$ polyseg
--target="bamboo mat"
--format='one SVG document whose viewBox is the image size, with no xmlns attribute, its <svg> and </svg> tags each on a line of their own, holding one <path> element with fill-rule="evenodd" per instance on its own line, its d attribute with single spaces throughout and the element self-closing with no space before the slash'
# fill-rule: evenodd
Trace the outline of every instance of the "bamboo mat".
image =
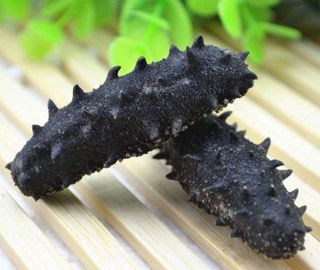
<svg viewBox="0 0 320 270">
<path fill-rule="evenodd" d="M 86 44 L 77 44 L 70 40 L 63 45 L 61 61 L 33 62 L 24 57 L 17 43 L 17 34 L 12 30 L 0 28 L 0 128 L 0 244 L 11 264 L 18 269 L 240 269 L 319 269 L 320 261 L 320 157 L 320 46 L 307 40 L 286 44 L 271 41 L 268 47 L 266 61 L 262 66 L 250 66 L 260 77 L 247 96 L 228 108 L 234 111 L 230 121 L 239 123 L 240 128 L 248 130 L 247 136 L 256 143 L 269 136 L 272 140 L 270 156 L 283 160 L 286 166 L 295 172 L 285 183 L 289 191 L 299 187 L 298 205 L 306 204 L 308 208 L 304 217 L 306 224 L 313 227 L 312 233 L 306 236 L 306 249 L 290 260 L 271 260 L 253 252 L 238 239 L 229 238 L 230 229 L 215 226 L 215 218 L 187 202 L 186 196 L 178 184 L 164 178 L 170 169 L 162 162 L 151 160 L 152 153 L 121 162 L 102 172 L 88 176 L 67 190 L 35 202 L 31 199 L 23 196 L 15 187 L 5 166 L 31 135 L 31 124 L 44 124 L 47 118 L 47 98 L 53 99 L 60 108 L 71 100 L 72 86 L 77 83 L 88 92 L 99 86 L 105 79 L 108 67 L 105 49 L 112 38 L 110 33 L 96 32 Z M 236 49 L 237 45 L 222 37 L 218 31 L 214 36 L 204 32 L 205 43 Z"/>
</svg>

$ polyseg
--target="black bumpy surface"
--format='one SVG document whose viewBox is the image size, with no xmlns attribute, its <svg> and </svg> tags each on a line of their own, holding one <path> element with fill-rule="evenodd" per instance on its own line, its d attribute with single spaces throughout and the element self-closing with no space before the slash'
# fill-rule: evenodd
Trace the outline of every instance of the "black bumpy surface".
<svg viewBox="0 0 320 270">
<path fill-rule="evenodd" d="M 266 139 L 259 145 L 255 145 L 244 137 L 244 131 L 236 132 L 236 126 L 230 126 L 224 121 L 231 112 L 227 112 L 218 117 L 211 115 L 203 119 L 175 138 L 169 140 L 163 144 L 161 150 L 154 158 L 161 159 L 167 159 L 168 164 L 172 165 L 173 169 L 166 177 L 172 180 L 178 181 L 189 196 L 189 200 L 209 213 L 218 216 L 216 225 L 229 225 L 232 229 L 231 236 L 242 238 L 253 249 L 267 256 L 275 259 L 282 258 L 288 258 L 295 255 L 297 251 L 303 249 L 305 233 L 312 229 L 304 225 L 301 217 L 306 210 L 305 206 L 299 208 L 293 203 L 299 191 L 288 192 L 282 182 L 293 172 L 289 170 L 281 170 L 275 169 L 283 163 L 277 160 L 269 160 L 266 155 L 270 144 L 270 139 Z"/>
<path fill-rule="evenodd" d="M 251 86 L 256 78 L 255 74 L 249 71 L 244 61 L 248 53 L 232 53 L 225 49 L 204 45 L 202 37 L 198 37 L 192 46 L 183 52 L 172 46 L 167 58 L 159 62 L 147 64 L 143 56 L 138 60 L 135 69 L 130 73 L 122 77 L 117 76 L 120 67 L 114 67 L 110 69 L 106 81 L 97 89 L 85 94 L 77 84 L 73 90 L 73 98 L 70 104 L 59 110 L 50 99 L 48 104 L 49 112 L 49 121 L 42 127 L 33 125 L 33 136 L 16 156 L 13 162 L 7 165 L 16 184 L 25 195 L 32 196 L 36 199 L 45 194 L 60 190 L 79 180 L 82 176 L 112 165 L 117 161 L 128 157 L 143 154 L 159 146 L 161 142 L 177 134 L 185 129 L 204 114 L 212 110 L 219 110 L 234 99 L 243 96 Z"/>
</svg>

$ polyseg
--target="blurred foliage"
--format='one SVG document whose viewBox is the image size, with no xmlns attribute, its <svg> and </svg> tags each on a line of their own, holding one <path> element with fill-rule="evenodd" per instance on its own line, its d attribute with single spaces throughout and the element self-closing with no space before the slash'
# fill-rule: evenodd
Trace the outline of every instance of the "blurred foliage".
<svg viewBox="0 0 320 270">
<path fill-rule="evenodd" d="M 183 50 L 193 40 L 193 26 L 200 18 L 208 24 L 221 24 L 226 33 L 235 40 L 241 40 L 244 49 L 250 51 L 250 59 L 258 63 L 263 60 L 263 46 L 266 36 L 270 34 L 291 39 L 296 39 L 300 37 L 300 33 L 296 30 L 288 27 L 272 23 L 273 8 L 279 4 L 279 0 L 145 0 L 13 0 L 0 0 L 0 21 L 9 21 L 22 25 L 23 29 L 20 38 L 21 45 L 26 53 L 32 58 L 41 59 L 64 39 L 64 35 L 71 32 L 72 36 L 81 41 L 86 39 L 97 27 L 105 27 L 110 24 L 118 26 L 118 35 L 108 48 L 108 55 L 112 65 L 122 65 L 122 74 L 131 70 L 137 58 L 143 54 L 149 62 L 159 60 L 167 56 L 169 45 L 173 43 Z"/>
</svg>

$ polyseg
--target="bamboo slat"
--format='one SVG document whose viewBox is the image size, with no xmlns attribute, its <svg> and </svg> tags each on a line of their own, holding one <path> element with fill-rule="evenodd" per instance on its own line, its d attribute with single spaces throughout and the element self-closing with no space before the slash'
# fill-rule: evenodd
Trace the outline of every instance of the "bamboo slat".
<svg viewBox="0 0 320 270">
<path fill-rule="evenodd" d="M 105 227 L 90 213 L 86 207 L 67 190 L 49 197 L 41 199 L 36 202 L 29 198 L 23 198 L 23 200 L 34 208 L 36 208 L 41 216 L 47 223 L 59 236 L 85 266 L 91 269 L 100 269 L 113 268 L 128 269 L 137 268 L 131 258 L 127 256 L 124 250 Z M 13 153 L 15 153 L 19 150 L 18 145 L 21 145 L 25 142 L 26 138 L 20 134 L 4 116 L 0 112 L 0 125 L 4 132 L 0 133 L 0 137 L 2 148 L 0 154 L 0 161 L 5 164 L 11 161 Z M 0 172 L 6 176 L 8 181 L 12 181 L 7 170 L 1 165 Z M 22 197 L 21 193 L 17 192 L 17 196 Z M 10 133 L 10 136 L 5 135 Z"/>
<path fill-rule="evenodd" d="M 21 269 L 70 269 L 67 262 L 61 256 L 50 243 L 46 237 L 42 232 L 16 203 L 2 186 L 0 184 L 0 241 L 2 248 L 4 248 L 14 264 Z"/>
</svg>

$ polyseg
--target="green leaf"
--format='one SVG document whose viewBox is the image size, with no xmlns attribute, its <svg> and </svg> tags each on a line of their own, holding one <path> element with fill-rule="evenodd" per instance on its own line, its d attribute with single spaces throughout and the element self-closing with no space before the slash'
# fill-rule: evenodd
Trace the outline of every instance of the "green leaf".
<svg viewBox="0 0 320 270">
<path fill-rule="evenodd" d="M 150 59 L 150 52 L 146 48 L 142 46 L 135 40 L 129 38 L 123 37 L 115 38 L 108 48 L 108 55 L 111 66 L 120 65 L 121 67 L 120 74 L 122 75 L 127 73 L 131 71 L 135 65 L 137 59 L 141 56 L 145 56 L 147 60 Z"/>
<path fill-rule="evenodd" d="M 250 26 L 246 32 L 245 31 L 244 42 L 244 48 L 250 52 L 249 57 L 250 59 L 256 63 L 261 63 L 263 59 L 263 44 L 265 37 L 265 35 L 259 23 Z"/>
<path fill-rule="evenodd" d="M 77 14 L 72 22 L 72 28 L 73 32 L 76 37 L 77 38 L 81 40 L 85 39 L 92 31 L 94 27 L 95 21 L 95 15 L 93 3 L 89 1 L 82 1 L 84 2 L 79 2 L 80 7 L 81 6 L 79 14 Z"/>
<path fill-rule="evenodd" d="M 195 14 L 203 17 L 212 16 L 216 14 L 218 8 L 218 4 L 219 0 L 187 0 L 186 3 L 187 6 L 190 11 Z"/>
<path fill-rule="evenodd" d="M 262 6 L 269 7 L 277 5 L 279 2 L 279 0 L 246 0 L 247 3 L 254 6 Z"/>
<path fill-rule="evenodd" d="M 44 57 L 54 46 L 61 42 L 62 38 L 62 33 L 60 28 L 53 23 L 49 21 L 45 20 L 31 20 L 27 25 L 25 30 L 20 37 L 20 42 L 22 47 L 28 56 L 35 59 L 40 59 Z"/>
<path fill-rule="evenodd" d="M 222 23 L 224 28 L 229 35 L 234 38 L 239 38 L 241 35 L 241 26 L 242 26 L 239 8 L 237 1 L 238 0 L 220 0 L 219 4 L 218 5 L 218 11 L 219 17 Z"/>
<path fill-rule="evenodd" d="M 181 1 L 177 0 L 165 0 L 164 18 L 166 18 L 170 26 L 170 33 L 171 41 L 181 49 L 185 49 L 185 46 L 189 45 L 192 41 L 193 37 L 193 31 L 191 21 L 189 16 Z"/>
<path fill-rule="evenodd" d="M 271 23 L 265 22 L 263 23 L 261 23 L 262 29 L 266 32 L 277 36 L 286 38 L 291 39 L 297 39 L 301 38 L 301 34 L 298 30 L 288 27 Z"/>
<path fill-rule="evenodd" d="M 1 0 L 0 7 L 4 10 L 4 14 L 6 14 L 8 18 L 9 17 L 17 21 L 22 21 L 27 15 L 29 10 L 29 6 L 30 4 L 28 0 Z"/>
<path fill-rule="evenodd" d="M 48 16 L 55 16 L 59 15 L 63 12 L 71 5 L 74 0 L 55 0 L 57 1 L 48 2 L 50 3 L 46 4 L 42 10 L 43 15 Z"/>
<path fill-rule="evenodd" d="M 131 17 L 140 19 L 142 24 L 144 22 L 148 24 L 153 24 L 153 25 L 158 27 L 163 30 L 169 30 L 169 25 L 167 21 L 159 17 L 152 15 L 154 14 L 149 14 L 145 12 L 136 10 L 132 10 L 128 13 L 132 16 Z"/>
<path fill-rule="evenodd" d="M 119 3 L 119 1 L 117 0 L 94 0 L 95 14 L 95 25 L 99 26 L 103 26 L 110 22 L 115 16 L 117 7 Z"/>
</svg>

